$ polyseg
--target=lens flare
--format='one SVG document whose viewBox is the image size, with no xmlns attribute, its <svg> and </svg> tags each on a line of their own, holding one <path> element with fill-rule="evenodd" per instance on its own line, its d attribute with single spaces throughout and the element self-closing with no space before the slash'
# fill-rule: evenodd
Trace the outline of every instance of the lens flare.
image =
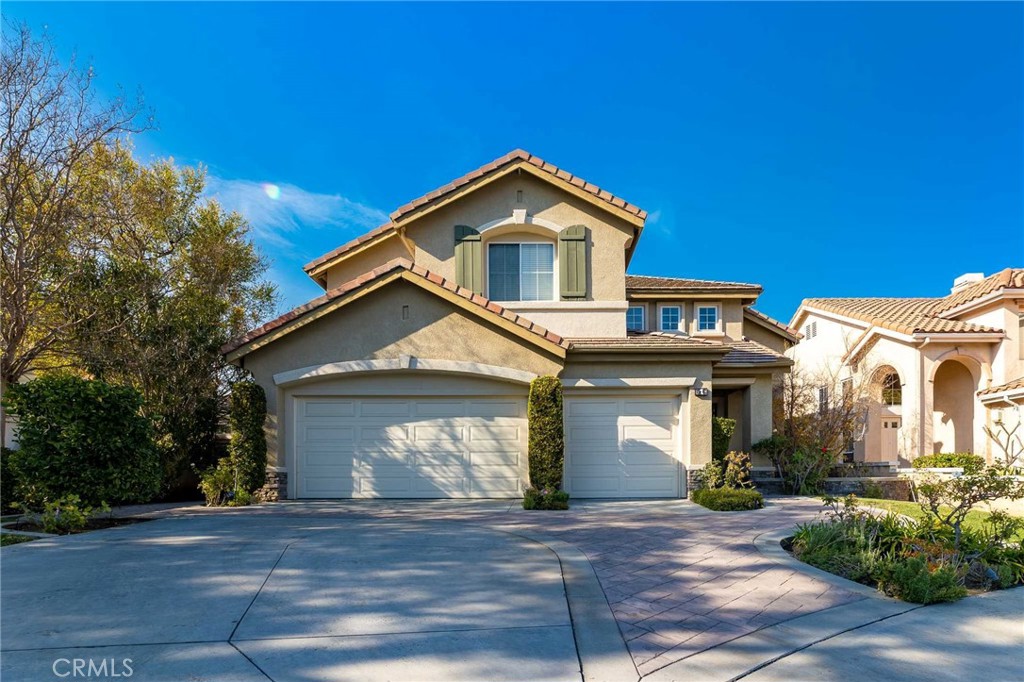
<svg viewBox="0 0 1024 682">
<path fill-rule="evenodd" d="M 270 183 L 264 183 L 262 186 L 263 190 L 268 197 L 273 200 L 279 200 L 281 193 L 280 187 L 274 184 Z"/>
</svg>

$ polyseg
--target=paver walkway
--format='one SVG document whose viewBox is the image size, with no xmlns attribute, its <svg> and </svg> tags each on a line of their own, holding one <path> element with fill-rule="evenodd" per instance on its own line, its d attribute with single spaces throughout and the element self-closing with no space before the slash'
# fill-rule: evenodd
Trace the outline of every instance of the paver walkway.
<svg viewBox="0 0 1024 682">
<path fill-rule="evenodd" d="M 354 518 L 393 517 L 456 521 L 468 524 L 503 528 L 552 537 L 575 545 L 585 553 L 593 565 L 640 675 L 647 675 L 666 666 L 759 629 L 814 612 L 865 599 L 863 595 L 847 591 L 767 559 L 756 548 L 752 539 L 764 532 L 812 520 L 821 512 L 821 501 L 807 498 L 771 498 L 766 509 L 743 513 L 714 513 L 687 501 L 576 502 L 569 512 L 523 512 L 515 502 L 438 501 L 422 502 L 400 501 L 292 502 L 261 508 L 260 512 L 308 515 L 342 515 Z"/>
</svg>

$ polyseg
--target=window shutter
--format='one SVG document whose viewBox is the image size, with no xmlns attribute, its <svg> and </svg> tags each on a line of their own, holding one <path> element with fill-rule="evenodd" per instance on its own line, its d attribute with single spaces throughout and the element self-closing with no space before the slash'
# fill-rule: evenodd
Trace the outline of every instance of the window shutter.
<svg viewBox="0 0 1024 682">
<path fill-rule="evenodd" d="M 559 277 L 561 298 L 570 299 L 585 299 L 587 295 L 588 268 L 587 263 L 587 228 L 582 225 L 574 225 L 566 228 L 559 233 Z"/>
<path fill-rule="evenodd" d="M 483 295 L 482 241 L 480 233 L 472 227 L 457 224 L 454 229 L 456 276 L 457 284 L 479 294 Z"/>
</svg>

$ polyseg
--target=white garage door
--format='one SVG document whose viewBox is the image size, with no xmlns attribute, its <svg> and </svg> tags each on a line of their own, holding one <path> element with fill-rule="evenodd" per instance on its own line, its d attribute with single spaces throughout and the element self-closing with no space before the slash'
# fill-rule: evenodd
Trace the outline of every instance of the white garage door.
<svg viewBox="0 0 1024 682">
<path fill-rule="evenodd" d="M 520 495 L 520 470 L 525 467 L 527 432 L 525 399 L 517 398 L 431 398 L 296 398 L 295 456 L 298 497 L 311 498 L 385 497 L 398 498 L 512 497 Z"/>
<path fill-rule="evenodd" d="M 567 397 L 565 401 L 566 435 L 566 488 L 574 497 L 587 498 L 674 497 L 681 495 L 679 484 L 680 462 L 675 456 L 679 398 L 675 397 L 586 397 Z"/>
</svg>

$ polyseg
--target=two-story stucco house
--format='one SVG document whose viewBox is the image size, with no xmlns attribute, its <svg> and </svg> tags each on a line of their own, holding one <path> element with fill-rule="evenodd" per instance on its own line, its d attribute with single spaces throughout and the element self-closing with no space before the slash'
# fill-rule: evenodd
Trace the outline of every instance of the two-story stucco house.
<svg viewBox="0 0 1024 682">
<path fill-rule="evenodd" d="M 790 324 L 802 332 L 802 342 L 788 351 L 799 372 L 812 376 L 822 375 L 857 384 L 856 393 L 866 395 L 868 407 L 864 429 L 854 444 L 854 460 L 905 465 L 916 456 L 938 452 L 974 452 L 991 460 L 1004 454 L 984 431 L 1001 418 L 1018 419 L 1018 406 L 1024 403 L 1024 269 L 1008 268 L 988 277 L 978 273 L 957 277 L 949 295 L 933 298 L 805 298 Z"/>
<path fill-rule="evenodd" d="M 793 364 L 783 353 L 798 337 L 789 328 L 751 309 L 762 288 L 748 284 L 626 275 L 644 227 L 646 211 L 524 151 L 514 151 L 392 212 L 390 222 L 307 264 L 305 272 L 325 289 L 324 295 L 250 332 L 223 349 L 229 360 L 247 369 L 267 391 L 271 479 L 292 498 L 397 497 L 515 497 L 527 482 L 527 399 L 530 381 L 540 375 L 556 375 L 563 382 L 566 445 L 565 488 L 576 497 L 675 497 L 687 494 L 687 476 L 711 458 L 711 415 L 737 418 L 736 448 L 771 435 L 772 378 Z"/>
</svg>

